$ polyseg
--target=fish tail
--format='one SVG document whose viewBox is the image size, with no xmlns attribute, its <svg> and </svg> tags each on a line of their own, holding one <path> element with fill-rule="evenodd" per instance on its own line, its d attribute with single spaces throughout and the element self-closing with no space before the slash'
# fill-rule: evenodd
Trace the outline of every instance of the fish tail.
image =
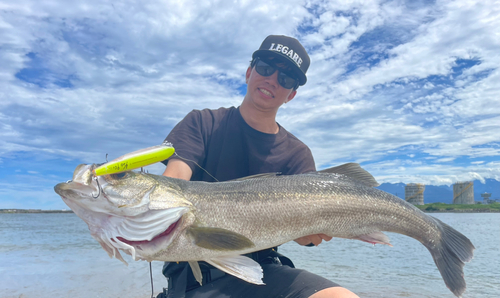
<svg viewBox="0 0 500 298">
<path fill-rule="evenodd" d="M 466 288 L 466 284 L 463 271 L 463 266 L 473 258 L 473 252 L 475 248 L 469 239 L 459 232 L 448 225 L 435 218 L 432 218 L 436 223 L 441 233 L 440 243 L 429 243 L 425 246 L 429 249 L 446 285 L 457 297 L 461 297 Z"/>
</svg>

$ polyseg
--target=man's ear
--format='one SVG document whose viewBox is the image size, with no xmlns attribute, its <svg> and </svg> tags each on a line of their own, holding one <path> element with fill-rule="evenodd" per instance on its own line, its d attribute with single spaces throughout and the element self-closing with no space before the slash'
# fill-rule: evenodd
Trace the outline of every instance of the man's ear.
<svg viewBox="0 0 500 298">
<path fill-rule="evenodd" d="M 247 71 L 246 72 L 246 82 L 248 85 L 248 81 L 250 77 L 252 71 L 252 67 L 248 67 Z"/>
<path fill-rule="evenodd" d="M 289 95 L 287 98 L 288 99 L 284 102 L 286 103 L 292 100 L 295 96 L 297 92 L 297 90 L 293 90 Z"/>
</svg>

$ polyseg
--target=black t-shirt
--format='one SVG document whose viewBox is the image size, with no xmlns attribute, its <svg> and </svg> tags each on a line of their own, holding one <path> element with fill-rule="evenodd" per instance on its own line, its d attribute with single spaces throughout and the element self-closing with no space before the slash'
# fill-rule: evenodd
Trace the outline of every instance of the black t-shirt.
<svg viewBox="0 0 500 298">
<path fill-rule="evenodd" d="M 182 121 L 178 123 L 166 138 L 173 146 L 180 157 L 189 165 L 193 172 L 191 180 L 212 182 L 215 180 L 207 174 L 192 162 L 185 159 L 193 160 L 220 181 L 225 181 L 262 173 L 279 172 L 286 175 L 303 173 L 315 170 L 315 164 L 310 149 L 297 138 L 280 126 L 278 134 L 270 134 L 259 132 L 248 125 L 241 116 L 239 108 L 232 107 L 213 110 L 192 110 Z M 180 158 L 175 155 L 170 158 Z"/>
<path fill-rule="evenodd" d="M 310 149 L 293 135 L 280 126 L 278 134 L 268 134 L 257 131 L 248 125 L 241 116 L 239 108 L 232 107 L 213 110 L 192 110 L 182 121 L 177 124 L 165 140 L 172 144 L 176 152 L 182 159 L 174 155 L 170 159 L 178 158 L 186 162 L 193 172 L 191 180 L 213 182 L 213 178 L 197 166 L 195 162 L 220 181 L 225 181 L 257 174 L 279 172 L 286 175 L 296 174 L 315 171 L 315 165 Z M 187 263 L 172 263 L 164 263 L 163 275 L 177 279 L 169 279 L 169 283 L 175 283 L 178 291 L 184 292 L 186 285 L 194 282 L 194 277 L 186 273 L 188 269 Z M 260 252 L 265 255 L 273 250 L 268 249 Z M 167 165 L 168 160 L 162 162 Z"/>
</svg>

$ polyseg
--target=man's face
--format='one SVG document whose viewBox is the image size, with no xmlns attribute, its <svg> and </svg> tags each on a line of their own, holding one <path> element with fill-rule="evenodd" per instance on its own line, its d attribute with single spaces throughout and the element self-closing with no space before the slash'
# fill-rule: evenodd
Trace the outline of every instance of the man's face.
<svg viewBox="0 0 500 298">
<path fill-rule="evenodd" d="M 255 67 L 249 67 L 246 72 L 247 90 L 247 96 L 249 96 L 255 106 L 260 109 L 267 110 L 276 110 L 283 104 L 293 99 L 297 91 L 293 89 L 286 89 L 278 83 L 278 71 L 276 71 L 271 75 L 266 77 L 259 74 L 255 69 Z M 281 62 L 275 60 L 275 65 L 280 69 L 289 70 L 289 64 Z"/>
</svg>

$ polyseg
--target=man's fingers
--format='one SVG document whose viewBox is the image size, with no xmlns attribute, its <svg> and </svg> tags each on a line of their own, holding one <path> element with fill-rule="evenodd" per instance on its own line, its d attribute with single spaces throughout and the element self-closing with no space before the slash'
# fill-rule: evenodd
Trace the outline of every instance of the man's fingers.
<svg viewBox="0 0 500 298">
<path fill-rule="evenodd" d="M 297 239 L 295 239 L 295 243 L 296 242 L 301 245 L 307 245 L 311 243 L 311 239 L 310 241 L 309 236 L 305 236 Z"/>
<path fill-rule="evenodd" d="M 316 246 L 317 246 L 322 243 L 322 240 L 329 241 L 333 238 L 325 234 L 318 234 L 314 235 L 311 235 L 302 237 L 295 240 L 298 244 L 303 245 L 313 244 Z"/>
<path fill-rule="evenodd" d="M 329 241 L 334 238 L 325 234 L 319 234 L 319 235 L 322 239 L 326 241 Z"/>
<path fill-rule="evenodd" d="M 316 246 L 317 246 L 322 243 L 322 238 L 318 235 L 312 235 L 310 236 L 309 236 L 311 240 L 312 243 Z"/>
</svg>

